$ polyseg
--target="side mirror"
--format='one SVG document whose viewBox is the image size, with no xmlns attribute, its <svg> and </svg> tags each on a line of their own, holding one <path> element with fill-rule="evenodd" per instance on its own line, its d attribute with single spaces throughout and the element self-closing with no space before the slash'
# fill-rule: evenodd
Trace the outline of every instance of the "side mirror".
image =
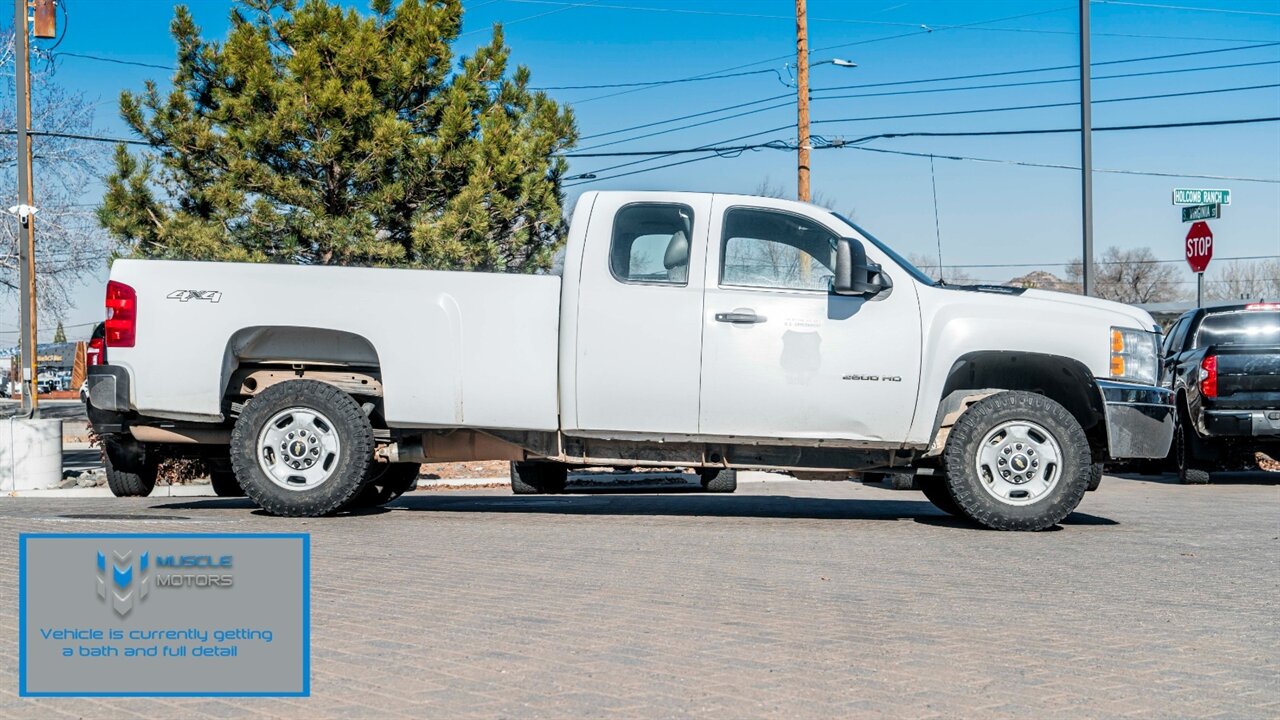
<svg viewBox="0 0 1280 720">
<path fill-rule="evenodd" d="M 892 287 L 892 283 L 879 265 L 867 260 L 864 246 L 858 239 L 843 237 L 837 241 L 835 275 L 832 282 L 832 289 L 835 294 L 868 297 L 872 297 Z"/>
</svg>

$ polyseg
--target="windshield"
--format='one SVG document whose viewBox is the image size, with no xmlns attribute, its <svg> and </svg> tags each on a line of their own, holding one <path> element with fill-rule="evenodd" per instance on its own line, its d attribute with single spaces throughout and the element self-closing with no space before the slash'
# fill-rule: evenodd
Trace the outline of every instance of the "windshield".
<svg viewBox="0 0 1280 720">
<path fill-rule="evenodd" d="M 889 247 L 852 221 L 844 217 L 838 213 L 832 212 L 832 214 L 847 225 L 852 227 L 881 251 L 887 255 L 904 270 L 908 272 L 915 280 L 926 285 L 933 286 L 937 285 L 936 281 Z"/>
<path fill-rule="evenodd" d="M 1280 312 L 1258 311 L 1240 311 L 1209 315 L 1204 318 L 1197 334 L 1197 348 L 1212 345 L 1280 345 Z"/>
</svg>

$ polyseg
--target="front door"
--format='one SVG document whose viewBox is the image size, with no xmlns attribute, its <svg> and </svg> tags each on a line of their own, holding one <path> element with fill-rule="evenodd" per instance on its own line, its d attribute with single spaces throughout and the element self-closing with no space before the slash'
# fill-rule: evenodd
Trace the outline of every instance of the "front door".
<svg viewBox="0 0 1280 720">
<path fill-rule="evenodd" d="M 829 289 L 838 237 L 858 235 L 832 214 L 815 209 L 805 215 L 766 200 L 715 196 L 713 202 L 705 281 L 700 421 L 700 433 L 716 437 L 818 439 L 898 443 L 908 437 L 919 384 L 921 331 L 918 297 L 912 281 L 873 245 L 864 241 L 868 259 L 882 264 L 896 287 L 872 299 L 833 295 Z"/>
<path fill-rule="evenodd" d="M 598 196 L 592 209 L 581 267 L 570 270 L 579 272 L 576 345 L 576 429 L 584 432 L 605 431 L 609 434 L 697 434 L 703 298 L 702 285 L 711 200 L 707 194 L 665 194 L 662 201 L 646 201 L 630 195 L 607 193 Z"/>
</svg>

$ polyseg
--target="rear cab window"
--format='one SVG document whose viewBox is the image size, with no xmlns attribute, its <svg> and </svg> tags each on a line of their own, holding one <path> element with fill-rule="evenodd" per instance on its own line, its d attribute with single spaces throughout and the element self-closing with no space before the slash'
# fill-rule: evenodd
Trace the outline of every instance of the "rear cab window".
<svg viewBox="0 0 1280 720">
<path fill-rule="evenodd" d="M 1239 311 L 1208 315 L 1203 319 L 1196 335 L 1196 347 L 1202 347 L 1213 345 L 1280 345 L 1280 311 L 1241 310 Z"/>
<path fill-rule="evenodd" d="M 667 203 L 636 203 L 621 208 L 615 215 L 609 258 L 610 271 L 619 282 L 681 286 L 687 285 L 693 220 L 693 210 L 686 205 Z"/>
</svg>

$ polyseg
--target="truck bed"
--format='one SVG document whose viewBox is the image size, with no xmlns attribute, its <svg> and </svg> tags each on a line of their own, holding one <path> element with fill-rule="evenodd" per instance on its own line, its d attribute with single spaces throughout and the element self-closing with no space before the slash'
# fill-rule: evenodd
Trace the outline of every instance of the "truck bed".
<svg viewBox="0 0 1280 720">
<path fill-rule="evenodd" d="M 318 354 L 355 365 L 378 364 L 385 393 L 384 416 L 392 427 L 464 427 L 554 430 L 557 426 L 557 349 L 560 284 L 559 277 L 464 272 L 135 260 L 115 261 L 110 280 L 131 286 L 137 293 L 137 338 L 135 347 L 109 347 L 109 362 L 129 370 L 131 404 L 140 414 L 182 420 L 211 420 L 221 416 L 224 389 L 237 365 L 278 363 Z"/>
</svg>

